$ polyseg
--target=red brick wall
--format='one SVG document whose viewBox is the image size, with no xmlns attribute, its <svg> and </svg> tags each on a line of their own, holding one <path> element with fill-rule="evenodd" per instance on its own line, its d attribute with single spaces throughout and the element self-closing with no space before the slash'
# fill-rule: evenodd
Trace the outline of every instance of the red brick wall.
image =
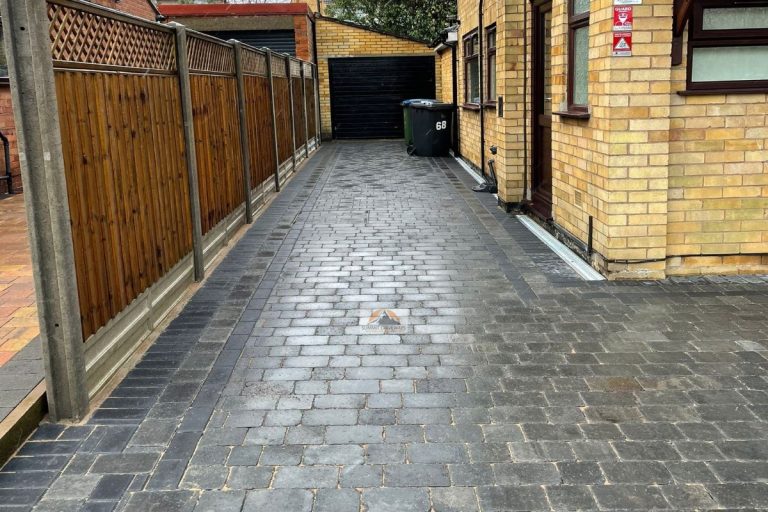
<svg viewBox="0 0 768 512">
<path fill-rule="evenodd" d="M 311 23 L 306 15 L 293 16 L 294 24 L 294 28 L 296 51 L 296 56 L 300 59 L 309 61 L 313 61 L 312 36 L 312 27 Z"/>
<path fill-rule="evenodd" d="M 16 134 L 11 102 L 11 94 L 10 87 L 6 85 L 0 85 L 0 131 L 8 137 L 11 149 L 11 170 L 13 177 L 13 182 L 14 192 L 19 192 L 22 188 L 18 155 L 16 140 Z M 5 175 L 4 159 L 5 157 L 2 148 L 0 144 L 0 174 Z M 0 193 L 6 193 L 7 190 L 5 181 L 0 181 Z"/>
<path fill-rule="evenodd" d="M 130 14 L 154 21 L 156 18 L 157 13 L 156 12 L 150 3 L 150 0 L 90 0 L 94 3 Z"/>
</svg>

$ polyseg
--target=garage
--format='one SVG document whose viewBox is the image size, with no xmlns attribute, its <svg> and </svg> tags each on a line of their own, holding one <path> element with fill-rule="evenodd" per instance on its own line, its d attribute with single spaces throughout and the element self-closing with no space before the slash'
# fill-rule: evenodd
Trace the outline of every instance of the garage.
<svg viewBox="0 0 768 512">
<path fill-rule="evenodd" d="M 331 116 L 334 138 L 341 139 L 391 138 L 400 138 L 404 137 L 402 109 L 399 102 L 409 98 L 435 98 L 435 59 L 431 55 L 422 57 L 382 57 L 336 58 L 329 59 L 329 69 Z"/>
</svg>

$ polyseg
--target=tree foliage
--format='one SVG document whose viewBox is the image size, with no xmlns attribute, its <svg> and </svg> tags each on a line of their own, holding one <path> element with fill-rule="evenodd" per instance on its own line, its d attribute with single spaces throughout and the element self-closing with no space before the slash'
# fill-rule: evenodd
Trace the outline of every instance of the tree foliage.
<svg viewBox="0 0 768 512">
<path fill-rule="evenodd" d="M 449 24 L 449 17 L 456 15 L 456 0 L 334 0 L 328 4 L 328 15 L 337 18 L 361 24 L 373 28 L 426 41 L 433 41 Z"/>
</svg>

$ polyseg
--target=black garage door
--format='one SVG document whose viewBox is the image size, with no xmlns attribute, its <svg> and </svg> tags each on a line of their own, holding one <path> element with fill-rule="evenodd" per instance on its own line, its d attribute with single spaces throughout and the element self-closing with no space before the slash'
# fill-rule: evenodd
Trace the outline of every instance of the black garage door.
<svg viewBox="0 0 768 512">
<path fill-rule="evenodd" d="M 355 58 L 329 59 L 329 70 L 333 134 L 334 138 L 344 139 L 367 138 L 400 138 L 404 137 L 402 109 L 399 102 L 411 98 L 435 98 L 435 59 L 431 57 L 377 57 L 375 58 Z"/>
</svg>

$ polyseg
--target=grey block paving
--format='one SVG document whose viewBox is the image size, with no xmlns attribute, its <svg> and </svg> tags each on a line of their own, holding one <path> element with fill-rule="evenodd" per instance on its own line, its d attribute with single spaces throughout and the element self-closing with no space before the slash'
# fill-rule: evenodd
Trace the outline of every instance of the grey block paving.
<svg viewBox="0 0 768 512">
<path fill-rule="evenodd" d="M 77 426 L 43 425 L 0 471 L 0 511 L 87 511 L 454 512 L 532 510 L 670 510 L 768 509 L 768 283 L 764 278 L 680 279 L 654 283 L 585 283 L 510 215 L 497 208 L 493 196 L 471 192 L 472 179 L 449 160 L 408 158 L 398 142 L 328 143 L 284 189 L 86 424 Z M 383 321 L 379 310 L 391 310 Z"/>
</svg>

